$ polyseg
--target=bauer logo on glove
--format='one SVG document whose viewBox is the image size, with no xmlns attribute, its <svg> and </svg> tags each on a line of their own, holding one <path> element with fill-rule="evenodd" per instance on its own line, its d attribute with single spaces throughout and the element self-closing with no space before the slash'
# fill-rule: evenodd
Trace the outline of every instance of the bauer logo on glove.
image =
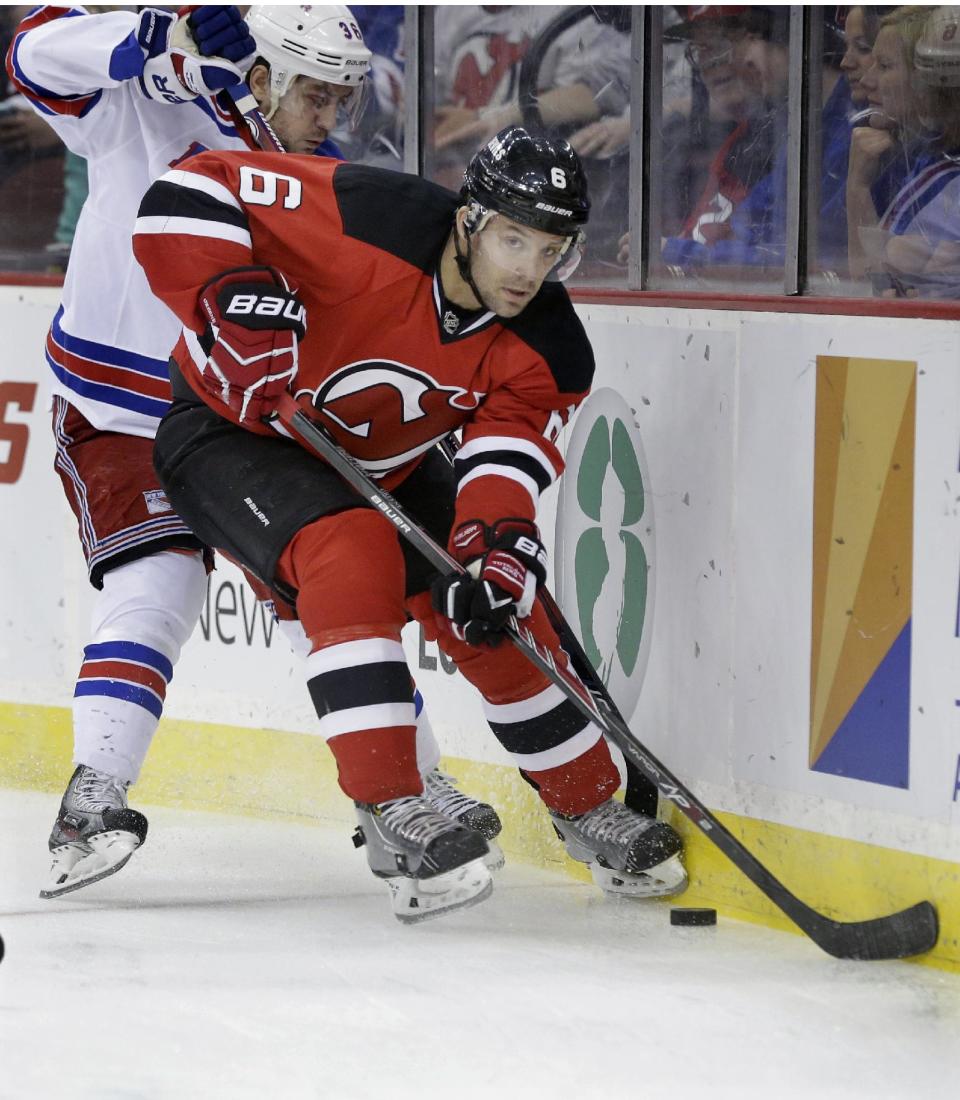
<svg viewBox="0 0 960 1100">
<path fill-rule="evenodd" d="M 272 322 L 281 317 L 295 325 L 301 325 L 306 331 L 306 312 L 302 304 L 289 293 L 285 296 L 273 296 L 259 292 L 239 292 L 226 290 L 221 292 L 218 299 L 223 316 L 248 318 L 245 323 L 250 327 L 267 329 L 278 327 Z"/>
<path fill-rule="evenodd" d="M 199 304 L 209 323 L 201 341 L 207 358 L 199 375 L 204 387 L 240 415 L 238 420 L 261 420 L 273 413 L 276 402 L 295 379 L 298 369 L 298 344 L 306 333 L 306 310 L 281 272 L 269 267 L 250 267 L 224 272 L 201 291 Z"/>
</svg>

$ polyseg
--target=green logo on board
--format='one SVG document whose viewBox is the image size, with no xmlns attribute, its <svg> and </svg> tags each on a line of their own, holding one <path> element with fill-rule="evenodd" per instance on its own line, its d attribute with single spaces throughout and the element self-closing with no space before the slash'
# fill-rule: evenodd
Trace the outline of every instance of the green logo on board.
<svg viewBox="0 0 960 1100">
<path fill-rule="evenodd" d="M 637 704 L 649 654 L 653 604 L 653 517 L 645 455 L 631 410 L 618 392 L 603 388 L 593 393 L 577 414 L 566 451 L 567 472 L 561 484 L 556 533 L 556 570 L 558 598 L 571 624 L 576 627 L 586 653 L 627 717 Z"/>
<path fill-rule="evenodd" d="M 622 595 L 615 647 L 616 658 L 627 676 L 633 672 L 639 655 L 647 603 L 647 557 L 637 529 L 644 516 L 645 494 L 639 463 L 624 422 L 599 416 L 591 428 L 577 475 L 577 499 L 583 514 L 599 524 L 583 531 L 576 544 L 574 566 L 581 637 L 588 656 L 607 682 L 612 654 L 605 657 L 601 652 L 594 631 L 594 612 L 612 568 L 602 525 L 604 485 L 612 469 L 622 492 L 622 505 L 617 536 L 623 547 Z"/>
</svg>

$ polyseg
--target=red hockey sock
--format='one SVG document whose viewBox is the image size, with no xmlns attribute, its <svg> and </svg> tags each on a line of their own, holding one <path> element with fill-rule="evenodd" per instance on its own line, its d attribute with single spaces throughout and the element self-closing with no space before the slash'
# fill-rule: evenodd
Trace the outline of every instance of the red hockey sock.
<svg viewBox="0 0 960 1100">
<path fill-rule="evenodd" d="M 572 760 L 547 770 L 526 773 L 538 789 L 541 799 L 553 811 L 570 816 L 583 814 L 608 800 L 620 786 L 620 775 L 610 756 L 606 740 L 601 736 L 591 748 Z"/>
<path fill-rule="evenodd" d="M 298 591 L 297 611 L 314 650 L 307 659 L 308 686 L 316 707 L 321 731 L 336 759 L 341 789 L 356 802 L 376 803 L 423 792 L 416 754 L 416 732 L 412 681 L 400 641 L 400 631 L 406 619 L 403 597 L 404 564 L 393 526 L 372 509 L 353 509 L 317 520 L 300 530 L 287 546 L 278 564 L 277 577 Z"/>
<path fill-rule="evenodd" d="M 420 622 L 429 641 L 436 639 L 443 650 L 455 661 L 460 672 L 478 688 L 487 702 L 502 707 L 532 699 L 549 688 L 551 681 L 518 649 L 508 640 L 496 648 L 470 646 L 456 638 L 446 625 L 446 620 L 432 611 L 428 596 L 420 595 L 407 602 L 411 612 Z M 541 798 L 550 809 L 566 815 L 580 815 L 607 800 L 620 786 L 620 775 L 598 730 L 594 727 L 596 741 L 570 759 L 539 771 L 523 770 L 538 788 Z M 566 657 L 542 607 L 538 604 L 524 625 L 532 629 L 541 643 L 550 647 L 558 664 L 566 664 Z M 554 717 L 550 712 L 524 721 L 535 741 L 534 721 L 542 721 L 547 728 L 563 728 L 553 725 Z M 559 740 L 550 745 L 564 755 L 577 749 Z M 560 723 L 567 723 L 574 704 L 563 702 Z M 497 735 L 514 756 L 527 750 L 509 746 L 502 732 Z M 585 719 L 578 720 L 574 711 L 575 731 L 583 731 L 588 725 Z"/>
<path fill-rule="evenodd" d="M 367 730 L 360 730 L 330 738 L 327 743 L 337 761 L 339 785 L 346 795 L 355 801 L 374 804 L 405 796 L 422 794 L 423 788 L 422 779 L 417 766 L 415 725 Z"/>
</svg>

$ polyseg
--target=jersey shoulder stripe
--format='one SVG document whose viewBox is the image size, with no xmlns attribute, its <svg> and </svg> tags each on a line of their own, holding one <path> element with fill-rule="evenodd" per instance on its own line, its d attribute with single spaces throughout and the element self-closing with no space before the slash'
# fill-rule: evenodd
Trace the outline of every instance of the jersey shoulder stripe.
<svg viewBox="0 0 960 1100">
<path fill-rule="evenodd" d="M 138 220 L 147 217 L 158 217 L 191 218 L 206 222 L 215 222 L 248 230 L 248 220 L 237 201 L 226 187 L 211 178 L 179 169 L 165 174 L 146 192 L 140 206 Z"/>
<path fill-rule="evenodd" d="M 458 200 L 454 193 L 420 177 L 358 164 L 340 164 L 333 174 L 333 186 L 345 235 L 380 249 L 425 272 L 433 271 L 451 229 Z"/>
<path fill-rule="evenodd" d="M 546 282 L 526 308 L 514 318 L 501 319 L 501 324 L 537 353 L 546 363 L 560 393 L 578 394 L 587 392 L 591 386 L 595 369 L 595 359 L 587 334 L 563 286 L 556 282 Z"/>
<path fill-rule="evenodd" d="M 166 173 L 148 189 L 141 202 L 135 226 L 135 236 L 178 234 L 227 240 L 247 248 L 253 247 L 248 220 L 238 201 L 225 185 L 201 173 L 178 168 Z"/>
<path fill-rule="evenodd" d="M 85 16 L 83 10 L 59 8 L 47 5 L 34 10 L 22 21 L 8 51 L 6 62 L 7 71 L 16 90 L 30 100 L 41 113 L 53 115 L 57 114 L 82 118 L 92 110 L 102 97 L 102 90 L 98 89 L 88 94 L 72 94 L 62 95 L 31 80 L 21 63 L 20 50 L 24 36 L 31 31 L 56 19 Z"/>
<path fill-rule="evenodd" d="M 167 363 L 130 352 L 74 337 L 64 332 L 60 324 L 62 306 L 54 320 L 47 338 L 46 357 L 53 372 L 63 386 L 83 398 L 114 406 L 149 417 L 160 418 L 166 411 L 171 397 Z"/>
</svg>

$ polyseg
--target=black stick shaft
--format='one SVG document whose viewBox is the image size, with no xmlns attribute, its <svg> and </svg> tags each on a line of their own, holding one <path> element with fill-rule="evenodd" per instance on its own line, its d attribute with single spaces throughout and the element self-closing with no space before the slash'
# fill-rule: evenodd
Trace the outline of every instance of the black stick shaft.
<svg viewBox="0 0 960 1100">
<path fill-rule="evenodd" d="M 662 795 L 673 803 L 783 912 L 827 953 L 843 958 L 862 959 L 900 958 L 922 953 L 934 947 L 939 930 L 936 909 L 926 901 L 889 916 L 858 922 L 839 922 L 826 917 L 795 896 L 735 838 L 710 810 L 635 738 L 600 681 L 596 678 L 589 696 L 554 661 L 549 651 L 542 648 L 530 631 L 513 619 L 507 629 L 508 636 L 586 716 L 597 723 L 622 751 L 657 787 Z M 463 573 L 463 568 L 414 521 L 391 495 L 374 484 L 365 471 L 302 411 L 288 394 L 279 409 L 281 421 L 313 451 L 329 463 L 358 493 L 387 517 L 402 536 L 412 543 L 440 573 Z M 552 597 L 552 611 L 572 635 Z"/>
</svg>

